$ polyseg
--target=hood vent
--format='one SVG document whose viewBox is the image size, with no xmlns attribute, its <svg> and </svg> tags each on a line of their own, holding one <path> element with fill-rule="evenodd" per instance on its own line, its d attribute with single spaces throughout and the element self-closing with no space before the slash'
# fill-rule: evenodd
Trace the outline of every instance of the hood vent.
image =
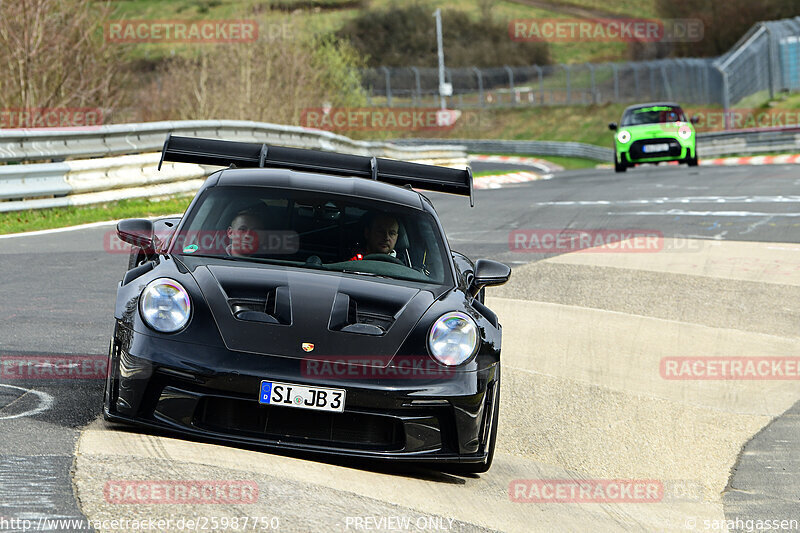
<svg viewBox="0 0 800 533">
<path fill-rule="evenodd" d="M 394 317 L 365 309 L 360 310 L 357 301 L 349 295 L 341 292 L 337 292 L 332 305 L 329 324 L 329 330 L 378 336 L 382 335 L 390 328 L 394 321 Z"/>
<path fill-rule="evenodd" d="M 279 286 L 267 292 L 264 298 L 229 298 L 228 303 L 235 318 L 241 320 L 274 324 L 290 325 L 292 321 L 291 306 L 291 294 L 288 286 Z"/>
</svg>

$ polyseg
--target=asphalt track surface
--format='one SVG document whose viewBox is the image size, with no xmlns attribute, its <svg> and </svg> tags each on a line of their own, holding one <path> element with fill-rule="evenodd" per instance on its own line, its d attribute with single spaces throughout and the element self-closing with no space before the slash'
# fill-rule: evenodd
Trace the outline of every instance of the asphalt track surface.
<svg viewBox="0 0 800 533">
<path fill-rule="evenodd" d="M 551 179 L 476 191 L 474 209 L 462 198 L 432 194 L 452 247 L 471 256 L 498 259 L 515 267 L 511 283 L 487 293 L 504 326 L 504 383 L 498 451 L 493 468 L 482 476 L 450 476 L 418 468 L 408 471 L 224 447 L 143 433 L 99 420 L 102 379 L 0 379 L 0 529 L 15 531 L 3 519 L 30 519 L 35 531 L 39 518 L 164 518 L 258 516 L 278 518 L 281 531 L 486 531 L 746 531 L 759 520 L 800 520 L 800 393 L 794 380 L 668 380 L 659 374 L 659 360 L 676 356 L 763 357 L 800 356 L 800 174 L 791 166 L 700 168 L 649 166 L 618 174 L 608 170 L 567 171 Z M 0 356 L 104 355 L 111 331 L 115 289 L 127 261 L 126 255 L 103 252 L 108 225 L 63 232 L 0 239 Z M 124 505 L 110 503 L 102 490 L 108 480 L 253 480 L 261 491 L 258 505 Z M 515 480 L 657 480 L 665 489 L 658 503 L 593 502 L 525 503 L 510 501 L 509 486 Z M 509 233 L 534 229 L 550 233 L 562 230 L 649 230 L 663 234 L 663 248 L 656 253 L 544 253 L 531 247 L 515 248 Z"/>
</svg>

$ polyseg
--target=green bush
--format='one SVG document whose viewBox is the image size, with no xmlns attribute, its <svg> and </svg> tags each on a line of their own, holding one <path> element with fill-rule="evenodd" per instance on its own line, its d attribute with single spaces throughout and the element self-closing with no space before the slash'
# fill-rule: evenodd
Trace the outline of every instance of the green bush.
<svg viewBox="0 0 800 533">
<path fill-rule="evenodd" d="M 346 24 L 337 34 L 341 38 L 348 39 L 361 54 L 368 57 L 368 66 L 427 66 L 432 67 L 438 64 L 435 22 L 431 8 L 421 5 L 392 6 L 386 10 L 367 11 Z M 446 66 L 451 67 L 487 67 L 507 64 L 513 66 L 538 64 L 543 65 L 550 63 L 549 48 L 546 43 L 517 42 L 510 39 L 507 23 L 487 20 L 473 21 L 465 12 L 453 9 L 446 9 L 442 11 L 443 43 Z"/>
</svg>

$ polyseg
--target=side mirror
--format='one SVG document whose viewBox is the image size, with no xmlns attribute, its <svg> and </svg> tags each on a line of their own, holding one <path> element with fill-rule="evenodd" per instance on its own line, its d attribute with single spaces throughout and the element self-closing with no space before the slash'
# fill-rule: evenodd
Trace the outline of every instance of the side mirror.
<svg viewBox="0 0 800 533">
<path fill-rule="evenodd" d="M 693 116 L 690 118 L 690 122 L 694 125 L 698 123 L 699 122 L 699 118 L 697 116 Z"/>
<path fill-rule="evenodd" d="M 612 122 L 608 124 L 609 131 L 610 130 L 615 131 L 619 128 L 618 127 L 617 123 L 613 122 Z"/>
<path fill-rule="evenodd" d="M 119 222 L 116 228 L 118 237 L 123 241 L 130 244 L 141 248 L 148 252 L 152 252 L 154 245 L 154 239 L 153 224 L 150 220 L 144 219 L 126 219 Z"/>
<path fill-rule="evenodd" d="M 474 276 L 471 284 L 470 291 L 474 297 L 483 287 L 501 285 L 507 282 L 511 274 L 511 269 L 506 265 L 496 261 L 485 259 L 480 259 L 475 263 Z"/>
</svg>

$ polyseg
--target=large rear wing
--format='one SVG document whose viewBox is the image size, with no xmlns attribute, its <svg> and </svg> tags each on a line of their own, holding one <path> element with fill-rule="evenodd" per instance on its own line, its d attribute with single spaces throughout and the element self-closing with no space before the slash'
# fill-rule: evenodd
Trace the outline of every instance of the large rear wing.
<svg viewBox="0 0 800 533">
<path fill-rule="evenodd" d="M 472 172 L 469 167 L 463 170 L 373 157 L 343 154 L 316 150 L 292 148 L 262 144 L 189 137 L 177 137 L 170 134 L 165 141 L 159 166 L 165 161 L 249 168 L 279 168 L 367 178 L 397 185 L 409 185 L 414 188 L 470 196 L 470 206 L 474 205 Z"/>
</svg>

